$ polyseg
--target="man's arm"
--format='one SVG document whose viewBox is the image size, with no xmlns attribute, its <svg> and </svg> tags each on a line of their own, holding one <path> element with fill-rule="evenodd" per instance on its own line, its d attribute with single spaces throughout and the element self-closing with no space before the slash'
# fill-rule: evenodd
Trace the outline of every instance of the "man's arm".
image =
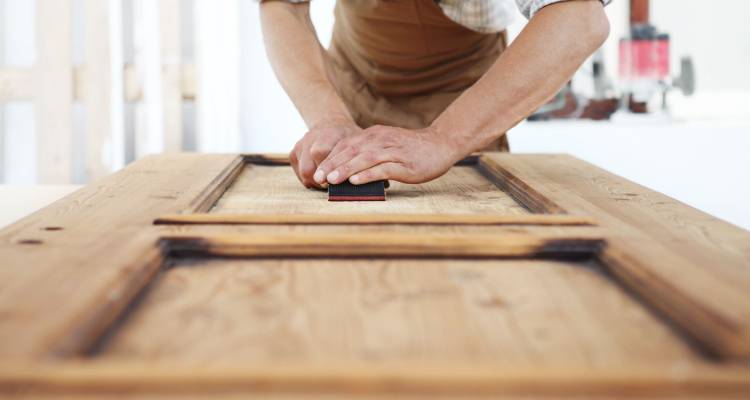
<svg viewBox="0 0 750 400">
<path fill-rule="evenodd" d="M 345 105 L 338 95 L 328 76 L 330 67 L 326 52 L 319 43 L 309 15 L 309 3 L 291 3 L 284 1 L 263 1 L 260 6 L 260 14 L 266 52 L 278 79 L 302 116 L 309 130 L 296 145 L 290 154 L 290 159 L 300 181 L 307 187 L 319 186 L 313 180 L 313 174 L 319 163 L 324 159 L 339 140 L 361 131 L 353 121 Z"/>
<path fill-rule="evenodd" d="M 599 0 L 577 0 L 553 4 L 541 9 L 503 55 L 477 83 L 466 91 L 434 121 L 433 127 L 444 134 L 455 134 L 460 142 L 470 141 L 478 150 L 496 139 L 498 132 L 505 132 L 541 106 L 562 88 L 587 57 L 602 45 L 609 33 L 609 23 Z"/>
<path fill-rule="evenodd" d="M 429 128 L 413 131 L 393 127 L 377 126 L 339 142 L 327 159 L 320 164 L 315 176 L 317 182 L 340 183 L 349 178 L 352 183 L 359 184 L 382 179 L 390 179 L 411 183 L 425 182 L 441 175 L 464 156 L 492 142 L 552 97 L 570 78 L 587 57 L 603 44 L 609 32 L 609 25 L 600 0 L 573 0 L 549 5 L 540 10 L 482 78 L 466 91 L 437 118 Z"/>
</svg>

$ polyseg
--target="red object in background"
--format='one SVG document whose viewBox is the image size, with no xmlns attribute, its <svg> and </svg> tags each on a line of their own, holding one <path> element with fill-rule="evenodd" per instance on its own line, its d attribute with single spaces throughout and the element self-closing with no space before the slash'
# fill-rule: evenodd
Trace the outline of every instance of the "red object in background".
<svg viewBox="0 0 750 400">
<path fill-rule="evenodd" d="M 619 44 L 619 74 L 622 79 L 627 80 L 639 80 L 643 79 L 654 80 L 667 80 L 670 68 L 669 61 L 669 38 L 665 35 L 660 35 L 654 38 L 622 39 Z"/>
</svg>

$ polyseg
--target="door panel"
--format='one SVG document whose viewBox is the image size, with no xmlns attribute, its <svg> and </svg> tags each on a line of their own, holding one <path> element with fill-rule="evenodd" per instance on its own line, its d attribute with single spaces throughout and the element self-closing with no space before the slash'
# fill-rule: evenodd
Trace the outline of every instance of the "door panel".
<svg viewBox="0 0 750 400">
<path fill-rule="evenodd" d="M 576 159 L 562 155 L 485 154 L 467 160 L 433 183 L 409 186 L 393 183 L 385 203 L 327 203 L 325 192 L 302 189 L 283 156 L 174 154 L 144 158 L 0 232 L 0 397 L 98 398 L 205 397 L 238 396 L 308 398 L 312 395 L 430 398 L 465 398 L 470 394 L 518 396 L 523 398 L 746 397 L 750 390 L 749 233 Z"/>
</svg>

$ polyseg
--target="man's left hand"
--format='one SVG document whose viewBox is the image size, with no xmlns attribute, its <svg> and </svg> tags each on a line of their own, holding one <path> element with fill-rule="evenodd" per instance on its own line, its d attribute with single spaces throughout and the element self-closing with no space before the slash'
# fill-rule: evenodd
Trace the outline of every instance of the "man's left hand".
<svg viewBox="0 0 750 400">
<path fill-rule="evenodd" d="M 318 167 L 314 175 L 314 180 L 319 184 L 327 183 L 338 184 L 347 180 L 356 185 L 381 180 L 393 180 L 406 183 L 423 183 L 439 177 L 464 156 L 459 146 L 451 142 L 448 138 L 429 128 L 414 130 L 385 126 L 373 126 L 359 133 L 341 140 Z"/>
</svg>

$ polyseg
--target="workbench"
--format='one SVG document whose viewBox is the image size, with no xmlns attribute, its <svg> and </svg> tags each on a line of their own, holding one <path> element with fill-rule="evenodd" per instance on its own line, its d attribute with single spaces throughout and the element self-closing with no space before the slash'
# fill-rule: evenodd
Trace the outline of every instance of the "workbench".
<svg viewBox="0 0 750 400">
<path fill-rule="evenodd" d="M 328 202 L 325 192 L 302 188 L 284 156 L 171 154 L 147 157 L 0 231 L 0 396 L 59 398 L 212 398 L 256 396 L 262 398 L 449 398 L 492 397 L 610 398 L 633 397 L 688 398 L 747 397 L 750 385 L 750 233 L 570 156 L 486 153 L 463 160 L 442 177 L 422 185 L 391 184 L 385 202 Z"/>
</svg>

